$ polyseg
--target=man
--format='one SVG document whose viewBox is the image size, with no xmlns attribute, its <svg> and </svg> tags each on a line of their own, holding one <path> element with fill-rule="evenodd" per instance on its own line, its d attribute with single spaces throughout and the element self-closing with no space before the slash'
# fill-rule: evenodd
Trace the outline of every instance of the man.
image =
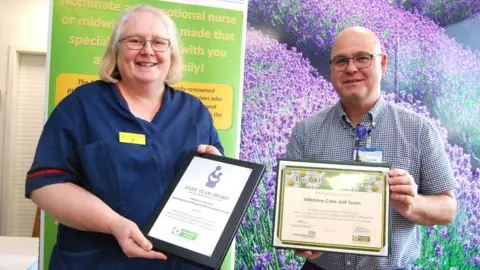
<svg viewBox="0 0 480 270">
<path fill-rule="evenodd" d="M 448 224 L 453 220 L 456 213 L 456 201 L 453 191 L 458 187 L 448 160 L 439 131 L 435 125 L 425 118 L 386 101 L 381 96 L 380 83 L 387 66 L 387 56 L 381 52 L 381 46 L 378 38 L 372 31 L 361 27 L 350 27 L 343 31 L 336 37 L 331 54 L 331 81 L 340 99 L 339 103 L 306 120 L 299 122 L 293 130 L 287 150 L 286 157 L 292 159 L 306 159 L 348 161 L 359 160 L 359 151 L 354 151 L 359 146 L 372 147 L 382 151 L 373 156 L 379 161 L 392 163 L 392 169 L 388 173 L 393 210 L 391 215 L 392 231 L 392 255 L 387 258 L 334 253 L 328 253 L 305 251 L 296 251 L 297 255 L 308 259 L 302 269 L 411 269 L 413 263 L 420 255 L 421 242 L 420 225 Z M 357 129 L 364 129 L 363 139 L 359 141 Z"/>
</svg>

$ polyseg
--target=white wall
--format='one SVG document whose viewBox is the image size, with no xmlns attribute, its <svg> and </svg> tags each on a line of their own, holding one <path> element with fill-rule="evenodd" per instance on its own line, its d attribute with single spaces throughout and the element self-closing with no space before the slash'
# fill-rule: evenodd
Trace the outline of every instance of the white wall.
<svg viewBox="0 0 480 270">
<path fill-rule="evenodd" d="M 5 93 L 9 91 L 7 88 L 8 64 L 9 46 L 16 46 L 26 48 L 37 49 L 41 51 L 46 51 L 47 47 L 49 16 L 49 0 L 0 0 L 0 92 L 0 170 L 2 169 L 3 164 L 3 160 L 5 133 L 5 104 L 6 98 Z M 3 184 L 2 173 L 0 172 L 0 184 Z M 2 220 L 0 220 L 0 228 L 2 228 Z M 2 191 L 0 187 L 0 195 Z M 0 230 L 0 235 L 3 233 Z"/>
</svg>

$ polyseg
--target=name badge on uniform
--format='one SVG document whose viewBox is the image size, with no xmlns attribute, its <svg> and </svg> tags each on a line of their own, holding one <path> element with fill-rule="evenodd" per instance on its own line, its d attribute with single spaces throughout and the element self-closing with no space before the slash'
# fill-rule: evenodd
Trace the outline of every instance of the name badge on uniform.
<svg viewBox="0 0 480 270">
<path fill-rule="evenodd" d="M 119 142 L 124 143 L 142 145 L 146 145 L 146 136 L 143 134 L 139 134 L 124 132 L 119 132 Z"/>
<path fill-rule="evenodd" d="M 370 148 L 360 147 L 358 150 L 358 160 L 364 162 L 382 162 L 382 160 L 383 154 L 381 150 L 377 150 L 376 148 Z"/>
</svg>

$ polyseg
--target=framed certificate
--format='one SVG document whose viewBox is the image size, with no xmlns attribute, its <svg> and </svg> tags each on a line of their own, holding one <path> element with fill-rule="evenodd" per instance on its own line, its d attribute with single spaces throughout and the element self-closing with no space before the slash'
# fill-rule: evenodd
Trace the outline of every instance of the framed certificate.
<svg viewBox="0 0 480 270">
<path fill-rule="evenodd" d="M 279 159 L 278 167 L 273 238 L 273 246 L 277 248 L 331 252 L 379 256 L 387 256 L 391 253 L 390 244 L 390 198 L 388 182 L 388 173 L 392 164 L 384 163 L 314 161 L 299 161 Z"/>
<path fill-rule="evenodd" d="M 201 155 L 193 151 L 188 157 L 169 187 L 143 231 L 147 238 L 152 242 L 154 250 L 158 250 L 170 256 L 174 256 L 188 261 L 205 269 L 218 269 L 222 262 L 231 243 L 264 171 L 265 167 L 262 165 L 220 156 L 206 154 Z"/>
</svg>

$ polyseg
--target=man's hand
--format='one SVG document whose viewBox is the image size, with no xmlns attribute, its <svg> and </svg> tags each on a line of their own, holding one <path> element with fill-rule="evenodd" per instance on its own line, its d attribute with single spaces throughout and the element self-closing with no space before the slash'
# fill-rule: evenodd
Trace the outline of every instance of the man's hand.
<svg viewBox="0 0 480 270">
<path fill-rule="evenodd" d="M 117 215 L 109 221 L 109 230 L 111 234 L 115 237 L 122 250 L 127 257 L 132 258 L 137 257 L 153 259 L 168 259 L 163 253 L 157 252 L 152 250 L 152 246 L 151 242 L 146 239 L 135 223 L 119 215 Z"/>
<path fill-rule="evenodd" d="M 295 251 L 295 253 L 297 256 L 306 258 L 310 260 L 313 260 L 323 255 L 323 252 L 307 251 Z"/>
<path fill-rule="evenodd" d="M 208 145 L 202 144 L 197 147 L 197 152 L 201 154 L 211 154 L 215 155 L 222 156 L 222 155 L 217 148 L 211 145 Z"/>
<path fill-rule="evenodd" d="M 413 178 L 407 171 L 399 169 L 393 169 L 388 172 L 389 178 L 388 180 L 390 185 L 391 197 L 394 209 L 409 221 L 415 222 L 414 211 L 413 211 L 416 201 L 418 195 L 417 192 L 418 187 L 415 182 Z"/>
</svg>

